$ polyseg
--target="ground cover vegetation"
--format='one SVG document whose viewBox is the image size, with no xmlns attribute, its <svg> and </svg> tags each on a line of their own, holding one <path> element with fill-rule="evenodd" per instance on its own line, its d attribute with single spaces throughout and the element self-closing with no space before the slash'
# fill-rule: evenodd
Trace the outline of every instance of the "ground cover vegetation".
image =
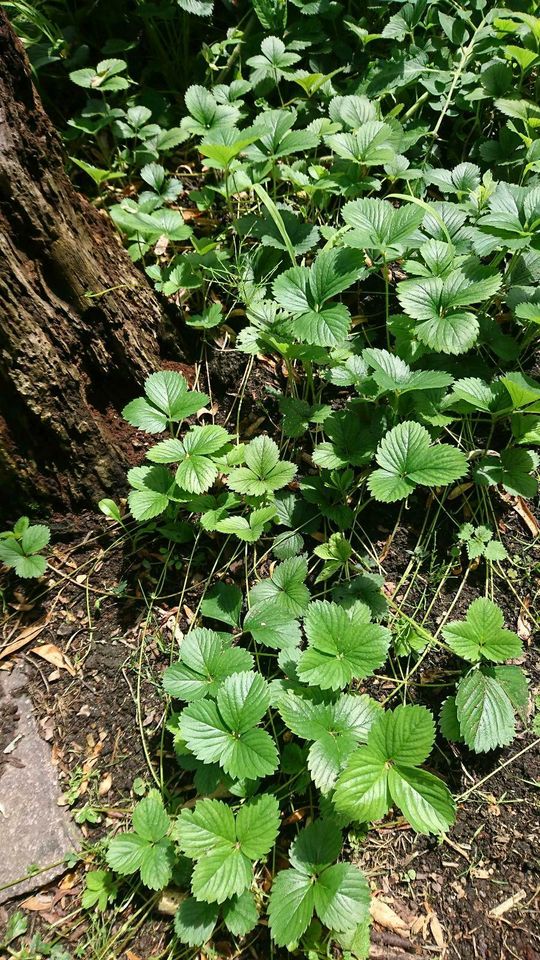
<svg viewBox="0 0 540 960">
<path fill-rule="evenodd" d="M 236 4 L 189 0 L 103 4 L 31 4 L 4 3 L 25 44 L 47 107 L 65 137 L 72 178 L 112 218 L 132 258 L 200 351 L 194 382 L 172 364 L 151 374 L 123 411 L 123 419 L 143 437 L 139 462 L 128 470 L 125 491 L 112 490 L 99 506 L 120 539 L 134 550 L 159 550 L 160 565 L 147 600 L 148 617 L 173 580 L 179 614 L 193 583 L 199 584 L 188 625 L 170 641 L 159 688 L 165 711 L 147 788 L 133 807 L 129 825 L 97 843 L 82 906 L 105 913 L 125 893 L 155 903 L 164 890 L 179 890 L 167 956 L 196 956 L 196 949 L 229 939 L 240 953 L 251 936 L 264 955 L 368 957 L 370 946 L 370 886 L 350 851 L 350 841 L 392 811 L 418 833 L 451 838 L 458 800 L 445 780 L 444 752 L 462 747 L 481 755 L 506 747 L 531 720 L 523 635 L 506 628 L 507 613 L 497 603 L 500 584 L 512 582 L 512 562 L 499 521 L 501 504 L 535 502 L 540 434 L 540 382 L 535 354 L 540 318 L 540 108 L 538 104 L 540 21 L 531 2 L 497 5 L 480 0 L 361 4 L 322 0 L 258 0 Z M 416 504 L 425 514 L 420 537 L 393 591 L 387 589 L 363 525 L 371 517 L 392 517 L 393 536 Z M 21 579 L 45 575 L 48 527 L 18 520 L 0 539 L 0 560 Z M 216 349 L 246 358 L 230 412 L 220 409 L 211 371 Z M 431 564 L 441 523 L 452 531 L 435 591 L 408 606 L 422 566 Z M 265 426 L 245 431 L 242 414 L 249 377 L 258 369 L 272 371 L 264 388 Z M 430 618 L 457 564 L 465 571 L 437 624 Z M 432 686 L 417 681 L 424 663 L 439 663 L 442 677 Z M 468 576 L 476 576 L 476 596 L 463 609 L 458 602 Z M 187 802 L 172 764 L 192 789 Z M 70 112 L 60 114 L 59 90 Z"/>
</svg>

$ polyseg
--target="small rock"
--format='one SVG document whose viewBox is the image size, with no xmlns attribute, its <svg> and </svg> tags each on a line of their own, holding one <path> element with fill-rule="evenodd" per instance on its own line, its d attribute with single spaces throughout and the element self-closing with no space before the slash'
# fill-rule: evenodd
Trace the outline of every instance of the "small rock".
<svg viewBox="0 0 540 960">
<path fill-rule="evenodd" d="M 23 670 L 18 666 L 9 674 L 0 675 L 0 709 L 15 703 L 19 716 L 15 735 L 20 737 L 10 757 L 11 763 L 0 766 L 0 851 L 0 899 L 0 903 L 39 889 L 66 871 L 63 861 L 67 853 L 77 848 L 79 844 L 78 832 L 67 813 L 58 807 L 57 802 L 60 793 L 56 771 L 51 761 L 51 749 L 40 735 L 30 698 L 24 691 L 26 680 Z"/>
</svg>

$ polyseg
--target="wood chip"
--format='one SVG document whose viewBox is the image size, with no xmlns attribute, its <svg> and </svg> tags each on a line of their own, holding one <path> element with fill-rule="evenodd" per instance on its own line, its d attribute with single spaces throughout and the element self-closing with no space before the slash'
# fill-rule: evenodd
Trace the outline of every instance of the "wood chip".
<svg viewBox="0 0 540 960">
<path fill-rule="evenodd" d="M 12 753 L 15 749 L 17 744 L 22 738 L 22 734 L 19 734 L 4 748 L 3 753 L 8 754 Z"/>
<path fill-rule="evenodd" d="M 29 652 L 47 661 L 60 670 L 66 670 L 72 676 L 76 676 L 76 671 L 68 659 L 56 645 L 52 644 L 45 644 L 32 648 Z"/>
<path fill-rule="evenodd" d="M 501 917 L 510 910 L 514 908 L 518 903 L 525 899 L 527 894 L 525 890 L 521 890 L 516 893 L 489 911 L 489 917 L 496 919 Z"/>
</svg>

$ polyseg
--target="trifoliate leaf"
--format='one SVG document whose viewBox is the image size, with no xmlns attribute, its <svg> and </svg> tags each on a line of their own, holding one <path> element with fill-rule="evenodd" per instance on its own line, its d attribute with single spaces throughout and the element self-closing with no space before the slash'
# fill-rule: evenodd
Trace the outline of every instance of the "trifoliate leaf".
<svg viewBox="0 0 540 960">
<path fill-rule="evenodd" d="M 265 525 L 275 517 L 276 511 L 274 506 L 271 506 L 252 511 L 248 518 L 236 516 L 227 517 L 215 523 L 215 529 L 222 533 L 233 534 L 243 541 L 254 543 L 263 535 Z"/>
<path fill-rule="evenodd" d="M 261 676 L 246 672 L 241 672 L 228 677 L 223 683 L 218 693 L 217 704 L 209 700 L 201 700 L 187 707 L 181 714 L 180 723 L 181 732 L 190 750 L 203 762 L 217 763 L 235 779 L 256 779 L 270 774 L 275 770 L 278 760 L 276 746 L 271 736 L 265 731 L 254 726 L 267 710 L 270 698 L 267 685 Z"/>
<path fill-rule="evenodd" d="M 308 753 L 308 768 L 315 784 L 321 791 L 326 792 L 333 787 L 338 776 L 351 753 L 359 744 L 366 742 L 368 732 L 378 713 L 378 706 L 367 695 L 343 695 L 333 702 L 318 703 L 298 696 L 290 692 L 278 701 L 279 711 L 288 728 L 294 733 L 304 739 L 314 741 Z"/>
<path fill-rule="evenodd" d="M 367 408 L 356 404 L 353 408 L 334 412 L 325 421 L 323 429 L 329 441 L 318 444 L 313 453 L 313 461 L 323 469 L 339 469 L 349 464 L 360 466 L 369 463 L 375 451 L 382 432 L 383 420 L 379 414 L 374 412 L 372 406 Z"/>
<path fill-rule="evenodd" d="M 300 617 L 309 605 L 310 593 L 304 582 L 308 571 L 306 557 L 293 557 L 278 565 L 270 577 L 257 583 L 250 591 L 250 604 L 271 604 L 273 614 L 276 610 L 292 618 Z"/>
<path fill-rule="evenodd" d="M 441 169 L 439 168 L 430 170 L 423 176 L 427 183 L 435 184 L 444 193 L 453 193 L 466 195 L 472 192 L 479 186 L 480 180 L 480 171 L 479 167 L 471 163 L 465 162 L 459 164 L 451 170 Z"/>
<path fill-rule="evenodd" d="M 370 899 L 369 888 L 363 874 L 351 864 L 332 864 L 340 852 L 342 844 L 341 832 L 334 822 L 329 820 L 317 820 L 301 832 L 291 846 L 290 855 L 291 869 L 280 872 L 274 880 L 269 903 L 269 918 L 272 937 L 280 947 L 298 940 L 308 927 L 314 912 L 329 927 L 337 931 L 351 930 L 368 916 Z"/>
<path fill-rule="evenodd" d="M 451 794 L 442 781 L 418 768 L 418 764 L 425 760 L 433 743 L 435 731 L 431 714 L 423 707 L 409 705 L 396 708 L 393 712 L 388 711 L 375 720 L 369 731 L 366 744 L 352 753 L 343 772 L 339 776 L 334 796 L 334 804 L 337 812 L 363 822 L 381 818 L 387 812 L 393 800 L 401 808 L 415 829 L 423 833 L 441 833 L 448 829 L 454 819 L 455 806 Z"/>
<path fill-rule="evenodd" d="M 496 293 L 502 282 L 501 275 L 481 266 L 475 261 L 463 265 L 449 274 L 444 280 L 438 277 L 405 281 L 399 284 L 397 290 L 398 299 L 406 314 L 417 322 L 414 329 L 416 337 L 434 351 L 460 355 L 470 349 L 477 340 L 480 328 L 475 314 L 462 308 L 488 299 Z"/>
<path fill-rule="evenodd" d="M 163 432 L 171 422 L 178 422 L 193 414 L 208 403 L 209 397 L 205 394 L 189 390 L 187 382 L 181 374 L 174 371 L 160 371 L 149 376 L 145 382 L 145 390 L 146 398 L 138 398 L 127 405 L 122 412 L 125 419 L 134 426 L 149 433 Z"/>
<path fill-rule="evenodd" d="M 266 436 L 258 436 L 245 447 L 245 458 L 246 466 L 234 469 L 229 473 L 228 484 L 231 488 L 239 493 L 254 496 L 259 496 L 270 493 L 287 485 L 293 478 L 296 472 L 295 465 L 287 461 L 279 461 L 279 450 L 275 442 Z"/>
<path fill-rule="evenodd" d="M 343 341 L 347 336 L 351 314 L 343 304 L 326 305 L 328 300 L 351 286 L 365 271 L 361 257 L 349 250 L 332 249 L 319 254 L 311 267 L 294 267 L 284 272 L 274 281 L 273 291 L 276 301 L 295 318 L 290 323 L 291 334 L 302 341 L 319 346 L 332 346 Z"/>
<path fill-rule="evenodd" d="M 391 162 L 397 152 L 396 147 L 396 134 L 391 126 L 383 122 L 375 120 L 369 120 L 353 133 L 339 133 L 325 137 L 326 143 L 339 157 L 368 167 Z"/>
<path fill-rule="evenodd" d="M 369 609 L 360 605 L 347 611 L 334 602 L 316 601 L 310 605 L 304 623 L 309 646 L 301 655 L 298 664 L 298 676 L 312 686 L 336 690 L 348 685 L 352 679 L 360 679 L 369 675 L 384 663 L 390 641 L 389 631 L 378 625 L 370 623 Z"/>
<path fill-rule="evenodd" d="M 157 465 L 136 467 L 129 470 L 127 477 L 130 484 L 134 489 L 128 494 L 128 501 L 131 513 L 137 520 L 142 521 L 154 518 L 162 513 L 167 509 L 169 502 L 169 493 L 173 487 L 173 478 L 166 467 Z"/>
<path fill-rule="evenodd" d="M 342 214 L 345 223 L 352 228 L 344 234 L 345 243 L 349 246 L 382 254 L 387 259 L 392 259 L 403 254 L 406 249 L 414 249 L 421 241 L 421 235 L 417 232 L 426 212 L 417 205 L 412 203 L 397 209 L 388 201 L 362 198 L 348 203 L 343 207 Z"/>
<path fill-rule="evenodd" d="M 180 662 L 172 665 L 165 670 L 163 677 L 163 686 L 166 693 L 173 697 L 187 701 L 195 701 L 207 696 L 215 696 L 222 681 L 232 674 L 252 669 L 254 661 L 250 653 L 243 648 L 225 645 L 221 636 L 213 631 L 202 628 L 195 628 L 183 639 L 180 654 Z"/>
<path fill-rule="evenodd" d="M 154 462 L 163 463 L 178 463 L 175 480 L 179 487 L 189 492 L 198 494 L 203 493 L 211 487 L 218 473 L 218 468 L 212 460 L 226 451 L 230 438 L 225 429 L 214 425 L 192 427 L 181 440 L 170 439 L 159 443 L 148 451 L 147 457 Z"/>
<path fill-rule="evenodd" d="M 507 492 L 515 496 L 520 496 L 531 498 L 536 495 L 538 487 L 537 479 L 531 475 L 537 466 L 537 456 L 531 452 L 514 447 L 510 447 L 501 451 L 499 456 L 489 455 L 481 459 L 473 472 L 474 481 L 482 485 L 496 485 L 501 484 Z"/>
<path fill-rule="evenodd" d="M 452 384 L 453 380 L 452 376 L 444 372 L 423 370 L 413 372 L 406 363 L 394 354 L 382 349 L 368 348 L 363 351 L 363 358 L 373 370 L 373 378 L 381 390 L 402 393 L 443 388 Z"/>
<path fill-rule="evenodd" d="M 197 861 L 193 874 L 192 889 L 196 899 L 220 903 L 233 896 L 242 894 L 252 881 L 252 862 L 267 854 L 273 845 L 279 828 L 279 810 L 277 802 L 272 795 L 264 795 L 242 806 L 236 818 L 230 808 L 220 800 L 205 799 L 197 802 L 194 811 L 183 809 L 175 826 L 175 836 L 183 852 Z"/>
<path fill-rule="evenodd" d="M 463 453 L 446 444 L 431 444 L 429 432 L 417 422 L 405 421 L 388 432 L 379 446 L 376 456 L 380 469 L 374 471 L 368 481 L 368 486 L 375 499 L 385 502 L 391 502 L 405 498 L 412 492 L 417 484 L 425 486 L 438 486 L 445 485 L 463 476 L 467 470 L 467 462 Z"/>
<path fill-rule="evenodd" d="M 518 657 L 522 654 L 522 643 L 517 635 L 508 630 L 502 629 L 504 621 L 503 614 L 497 605 L 486 598 L 478 598 L 469 605 L 465 621 L 455 621 L 448 624 L 443 630 L 443 635 L 447 643 L 456 654 L 473 663 L 478 662 L 483 659 L 494 662 L 501 662 Z"/>
</svg>

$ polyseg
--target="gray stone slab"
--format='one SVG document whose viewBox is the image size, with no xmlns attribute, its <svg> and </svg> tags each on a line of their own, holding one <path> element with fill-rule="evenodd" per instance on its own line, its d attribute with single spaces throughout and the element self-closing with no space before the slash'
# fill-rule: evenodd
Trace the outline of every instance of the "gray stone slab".
<svg viewBox="0 0 540 960">
<path fill-rule="evenodd" d="M 79 847 L 78 831 L 66 810 L 57 804 L 60 792 L 56 770 L 51 761 L 51 749 L 40 736 L 31 701 L 26 690 L 27 679 L 21 666 L 16 666 L 11 673 L 0 672 L 0 711 L 8 709 L 10 704 L 17 704 L 18 716 L 13 738 L 18 738 L 6 761 L 0 765 L 0 889 L 0 903 L 38 889 L 66 871 L 62 861 L 68 852 Z M 45 871 L 27 878 L 30 866 L 36 864 Z"/>
</svg>

